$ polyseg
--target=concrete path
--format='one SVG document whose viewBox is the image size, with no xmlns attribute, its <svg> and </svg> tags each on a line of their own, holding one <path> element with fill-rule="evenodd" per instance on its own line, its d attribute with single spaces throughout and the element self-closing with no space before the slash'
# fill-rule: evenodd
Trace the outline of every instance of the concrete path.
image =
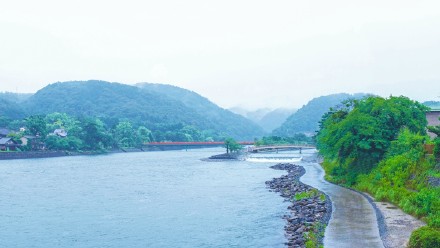
<svg viewBox="0 0 440 248">
<path fill-rule="evenodd" d="M 324 243 L 324 247 L 353 248 L 351 247 L 376 248 L 384 248 L 383 243 L 380 237 L 375 210 L 365 197 L 354 191 L 329 183 L 323 179 L 324 172 L 320 165 L 316 163 L 305 163 L 300 163 L 306 170 L 306 174 L 300 179 L 302 182 L 318 189 L 330 196 L 333 206 L 333 213 L 325 232 Z"/>
</svg>

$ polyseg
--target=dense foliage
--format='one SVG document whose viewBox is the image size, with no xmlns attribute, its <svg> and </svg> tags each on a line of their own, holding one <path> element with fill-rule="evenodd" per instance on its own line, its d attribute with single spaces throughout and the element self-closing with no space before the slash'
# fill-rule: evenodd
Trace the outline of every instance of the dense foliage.
<svg viewBox="0 0 440 248">
<path fill-rule="evenodd" d="M 255 142 L 255 145 L 259 146 L 268 145 L 273 145 L 294 144 L 310 144 L 314 143 L 314 142 L 313 138 L 301 133 L 299 133 L 292 136 L 293 137 L 288 137 L 272 136 L 264 137 L 260 139 Z"/>
<path fill-rule="evenodd" d="M 82 150 L 99 151 L 116 148 L 122 148 L 133 147 L 140 148 L 145 143 L 153 141 L 213 141 L 210 135 L 213 135 L 208 131 L 200 131 L 196 127 L 188 125 L 177 124 L 173 126 L 165 126 L 163 130 L 159 130 L 153 131 L 144 126 L 132 123 L 128 120 L 121 120 L 111 127 L 100 119 L 95 117 L 78 117 L 72 116 L 62 113 L 55 112 L 47 115 L 33 115 L 21 120 L 9 121 L 3 120 L 4 126 L 9 128 L 15 132 L 8 135 L 21 144 L 21 138 L 25 136 L 33 141 L 26 146 L 22 146 L 20 150 L 43 149 L 55 150 L 78 151 Z M 35 146 L 35 142 L 42 143 L 44 146 Z M 60 135 L 56 133 L 58 131 L 65 135 Z"/>
<path fill-rule="evenodd" d="M 384 156 L 391 144 L 391 141 L 395 140 L 401 127 L 407 127 L 411 132 L 424 134 L 427 122 L 425 115 L 426 107 L 405 97 L 390 97 L 388 100 L 380 97 L 370 97 L 363 100 L 352 100 L 344 102 L 344 104 L 324 115 L 321 124 L 321 128 L 317 135 L 317 145 L 320 152 L 326 159 L 326 168 L 331 169 L 328 174 L 349 185 L 354 183 L 358 174 L 370 172 L 379 162 Z"/>
<path fill-rule="evenodd" d="M 149 93 L 162 95 L 181 103 L 207 120 L 209 126 L 198 128 L 205 130 L 213 130 L 222 136 L 221 139 L 231 136 L 237 139 L 246 140 L 252 140 L 253 138 L 261 136 L 264 132 L 260 127 L 251 121 L 237 114 L 235 114 L 228 110 L 221 108 L 204 97 L 192 91 L 170 85 L 146 83 L 137 84 L 138 87 Z"/>
<path fill-rule="evenodd" d="M 429 228 L 423 228 L 413 233 L 411 240 L 411 247 L 439 247 L 430 245 L 438 243 L 438 238 L 428 238 L 427 233 L 437 233 L 440 226 L 440 187 L 437 183 L 440 177 L 440 165 L 436 157 L 427 153 L 426 146 L 433 143 L 437 144 L 435 150 L 440 146 L 439 137 L 432 141 L 426 134 L 426 127 L 427 123 L 425 115 L 426 107 L 405 97 L 391 97 L 387 99 L 376 97 L 371 97 L 358 101 L 347 101 L 337 109 L 333 109 L 323 116 L 320 129 L 317 135 L 317 145 L 324 158 L 323 166 L 326 171 L 328 180 L 371 193 L 376 199 L 392 202 L 407 212 L 423 219 L 428 223 Z"/>
<path fill-rule="evenodd" d="M 357 94 L 353 95 L 342 93 L 340 94 L 336 94 L 315 98 L 310 101 L 296 112 L 291 115 L 281 126 L 273 131 L 272 134 L 278 136 L 292 136 L 297 133 L 303 133 L 314 134 L 319 128 L 319 123 L 321 116 L 327 112 L 329 108 L 333 107 L 337 105 L 342 101 L 348 99 L 357 99 L 361 98 L 365 96 L 365 94 Z"/>
<path fill-rule="evenodd" d="M 245 118 L 220 108 L 208 100 L 193 92 L 168 85 L 155 85 L 149 88 L 150 84 L 139 85 L 139 87 L 101 81 L 79 81 L 73 82 L 54 83 L 42 89 L 22 103 L 29 115 L 46 114 L 57 112 L 65 113 L 77 117 L 97 117 L 107 125 L 113 127 L 123 120 L 127 120 L 137 126 L 144 126 L 158 134 L 159 139 L 188 141 L 187 137 L 182 136 L 178 137 L 181 128 L 185 126 L 192 126 L 199 130 L 204 130 L 208 139 L 222 140 L 228 137 L 244 140 L 250 140 L 263 134 L 262 129 Z"/>
<path fill-rule="evenodd" d="M 422 227 L 412 233 L 409 243 L 409 248 L 431 248 L 440 247 L 440 230 L 434 228 L 428 227 Z"/>
</svg>

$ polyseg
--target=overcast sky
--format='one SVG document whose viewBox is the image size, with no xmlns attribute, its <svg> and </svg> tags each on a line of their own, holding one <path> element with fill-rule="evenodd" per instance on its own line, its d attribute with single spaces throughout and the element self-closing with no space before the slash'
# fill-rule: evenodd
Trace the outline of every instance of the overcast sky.
<svg viewBox="0 0 440 248">
<path fill-rule="evenodd" d="M 172 84 L 195 91 L 223 107 L 241 106 L 246 108 L 275 107 L 300 107 L 313 97 L 340 92 L 367 92 L 383 96 L 396 95 L 405 95 L 420 101 L 431 100 L 440 101 L 440 1 L 369 0 L 365 1 L 346 0 L 284 1 L 229 0 L 213 1 L 204 0 L 104 1 L 83 0 L 69 1 L 56 0 L 22 1 L 6 1 L 0 0 L 0 91 L 25 92 L 35 92 L 48 84 L 59 81 L 96 79 L 129 84 L 140 82 L 152 82 Z"/>
</svg>

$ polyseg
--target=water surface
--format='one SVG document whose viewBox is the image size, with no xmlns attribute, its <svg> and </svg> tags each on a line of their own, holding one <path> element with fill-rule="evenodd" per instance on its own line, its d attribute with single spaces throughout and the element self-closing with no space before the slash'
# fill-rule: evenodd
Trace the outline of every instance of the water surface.
<svg viewBox="0 0 440 248">
<path fill-rule="evenodd" d="M 203 162 L 198 159 L 222 152 L 222 150 L 204 149 L 198 150 L 136 153 L 21 160 L 0 161 L 0 247 L 284 247 L 284 220 L 280 217 L 287 212 L 287 204 L 277 194 L 268 191 L 264 182 L 285 172 L 270 169 L 267 164 L 257 164 L 245 162 Z"/>
</svg>

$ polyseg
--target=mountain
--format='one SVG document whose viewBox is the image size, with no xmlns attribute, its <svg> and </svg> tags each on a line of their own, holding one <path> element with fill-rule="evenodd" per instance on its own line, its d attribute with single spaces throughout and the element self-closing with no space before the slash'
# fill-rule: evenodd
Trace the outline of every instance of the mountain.
<svg viewBox="0 0 440 248">
<path fill-rule="evenodd" d="M 239 139 L 248 139 L 261 134 L 246 120 L 225 114 L 220 110 L 214 113 L 207 113 L 203 111 L 215 109 L 216 105 L 210 103 L 205 106 L 203 101 L 196 102 L 191 106 L 189 98 L 178 97 L 176 93 L 162 93 L 158 90 L 154 91 L 135 86 L 95 80 L 83 81 L 60 82 L 48 85 L 23 102 L 28 114 L 46 114 L 54 112 L 62 112 L 76 116 L 97 116 L 109 125 L 114 125 L 121 119 L 127 119 L 134 123 L 144 125 L 151 129 L 167 129 L 163 127 L 175 125 L 192 125 L 201 130 L 210 130 L 218 136 L 229 136 Z M 213 115 L 220 115 L 216 120 Z M 190 91 L 181 89 L 186 93 Z M 172 87 L 165 87 L 171 90 Z"/>
<path fill-rule="evenodd" d="M 438 101 L 427 101 L 423 103 L 424 105 L 433 109 L 440 109 L 440 102 Z"/>
<path fill-rule="evenodd" d="M 0 116 L 6 117 L 12 119 L 20 119 L 25 117 L 25 112 L 21 106 L 21 102 L 31 96 L 31 94 L 22 94 L 7 92 L 4 92 L 0 93 Z"/>
<path fill-rule="evenodd" d="M 16 103 L 21 103 L 26 100 L 34 94 L 30 93 L 22 93 L 4 92 L 0 92 L 0 98 L 9 100 L 10 101 Z"/>
<path fill-rule="evenodd" d="M 335 106 L 339 104 L 343 101 L 352 98 L 358 99 L 367 95 L 362 93 L 352 95 L 344 93 L 339 94 L 334 94 L 315 98 L 310 101 L 296 112 L 287 118 L 287 120 L 278 128 L 273 131 L 273 135 L 282 136 L 292 136 L 297 133 L 303 133 L 313 135 L 315 131 L 317 131 L 319 127 L 319 122 L 321 119 L 322 115 L 329 111 L 330 108 Z"/>
<path fill-rule="evenodd" d="M 264 131 L 268 132 L 268 133 L 272 132 L 275 128 L 279 127 L 288 117 L 296 111 L 296 109 L 280 108 L 275 109 L 265 108 L 250 111 L 240 107 L 234 107 L 229 109 L 229 110 L 242 116 L 252 121 L 262 127 Z"/>
<path fill-rule="evenodd" d="M 172 99 L 180 102 L 200 115 L 204 116 L 214 127 L 214 129 L 228 134 L 233 137 L 241 137 L 241 139 L 253 140 L 254 138 L 262 136 L 265 132 L 260 127 L 251 121 L 243 117 L 228 110 L 222 108 L 213 103 L 206 98 L 192 91 L 175 86 L 163 84 L 145 83 L 140 83 L 135 85 L 147 92 L 154 94 L 160 94 Z"/>
<path fill-rule="evenodd" d="M 25 113 L 21 106 L 20 105 L 16 103 L 0 97 L 0 117 L 5 117 L 11 119 L 20 119 L 25 117 Z"/>
<path fill-rule="evenodd" d="M 270 132 L 279 127 L 286 121 L 288 117 L 292 115 L 296 110 L 295 109 L 279 108 L 269 112 L 265 115 L 257 122 L 265 131 Z"/>
<path fill-rule="evenodd" d="M 254 122 L 255 123 L 259 123 L 263 117 L 272 111 L 272 109 L 268 108 L 263 108 L 251 111 L 240 107 L 234 107 L 229 109 L 232 112 L 240 115 Z"/>
</svg>

